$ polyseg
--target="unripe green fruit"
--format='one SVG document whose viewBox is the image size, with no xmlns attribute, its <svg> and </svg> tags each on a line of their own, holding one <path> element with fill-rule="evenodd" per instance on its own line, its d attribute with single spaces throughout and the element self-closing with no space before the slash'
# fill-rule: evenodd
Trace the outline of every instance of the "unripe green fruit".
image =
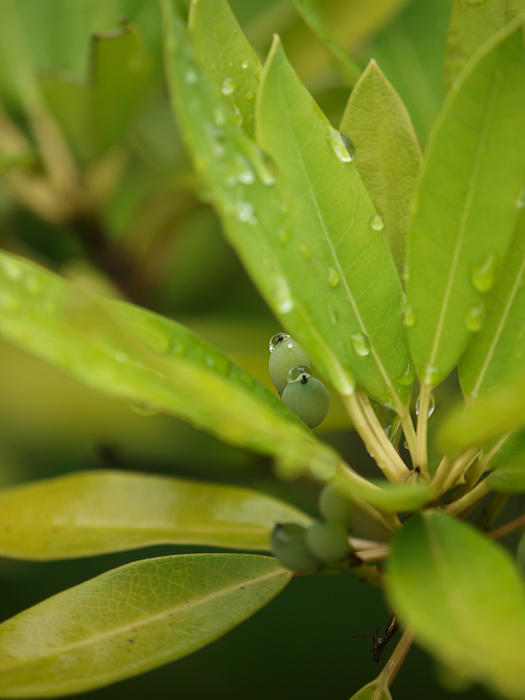
<svg viewBox="0 0 525 700">
<path fill-rule="evenodd" d="M 290 369 L 296 366 L 301 365 L 310 368 L 310 361 L 308 355 L 299 343 L 290 336 L 285 334 L 280 333 L 273 336 L 270 342 L 269 371 L 272 381 L 280 395 L 287 385 L 287 376 Z"/>
<path fill-rule="evenodd" d="M 316 521 L 308 530 L 305 537 L 307 549 L 314 558 L 326 564 L 334 563 L 344 558 L 350 551 L 350 547 L 346 530 L 341 524 L 333 522 L 326 522 Z"/>
<path fill-rule="evenodd" d="M 313 428 L 319 425 L 324 419 L 328 412 L 330 404 L 329 394 L 324 384 L 319 380 L 311 376 L 306 373 L 302 373 L 297 380 L 288 383 L 282 394 L 282 400 L 285 405 L 298 415 L 309 428 Z"/>
<path fill-rule="evenodd" d="M 327 520 L 338 523 L 348 528 L 352 521 L 353 509 L 353 505 L 340 485 L 336 483 L 329 483 L 322 490 L 319 497 L 319 511 L 323 517 Z"/>
<path fill-rule="evenodd" d="M 294 571 L 302 573 L 316 571 L 319 569 L 319 563 L 308 551 L 305 540 L 306 528 L 297 524 L 277 524 L 271 535 L 270 542 L 271 552 L 280 562 L 284 566 Z"/>
</svg>

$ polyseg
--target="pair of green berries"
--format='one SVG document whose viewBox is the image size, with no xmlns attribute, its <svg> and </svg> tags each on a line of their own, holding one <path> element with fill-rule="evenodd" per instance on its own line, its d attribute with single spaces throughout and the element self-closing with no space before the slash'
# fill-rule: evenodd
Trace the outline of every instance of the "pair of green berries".
<svg viewBox="0 0 525 700">
<path fill-rule="evenodd" d="M 310 360 L 303 347 L 288 334 L 278 333 L 271 338 L 269 346 L 270 351 L 269 372 L 272 380 L 285 405 L 298 415 L 309 428 L 313 428 L 319 425 L 327 415 L 330 403 L 328 391 L 322 382 L 310 374 Z"/>
<path fill-rule="evenodd" d="M 324 520 L 316 520 L 308 529 L 298 524 L 279 524 L 274 528 L 270 540 L 271 552 L 283 566 L 299 573 L 316 572 L 322 567 L 337 568 L 348 555 L 351 550 L 348 540 L 348 532 L 352 518 L 352 504 L 335 482 L 324 487 L 319 498 L 319 511 Z"/>
</svg>

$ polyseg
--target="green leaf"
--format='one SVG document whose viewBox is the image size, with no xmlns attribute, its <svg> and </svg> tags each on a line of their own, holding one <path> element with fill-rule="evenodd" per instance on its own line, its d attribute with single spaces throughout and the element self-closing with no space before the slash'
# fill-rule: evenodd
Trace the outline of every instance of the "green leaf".
<svg viewBox="0 0 525 700">
<path fill-rule="evenodd" d="M 523 335 L 525 331 L 525 233 L 525 210 L 521 208 L 517 222 L 514 237 L 503 265 L 500 276 L 486 302 L 486 320 L 480 331 L 474 335 L 459 365 L 460 381 L 465 396 L 471 399 L 486 396 L 489 390 L 498 385 L 502 380 L 518 370 L 525 362 L 523 351 Z M 490 284 L 496 272 L 495 261 L 485 269 L 485 278 Z M 518 203 L 521 207 L 525 206 L 525 190 L 523 190 Z"/>
<path fill-rule="evenodd" d="M 120 397 L 149 411 L 170 413 L 189 421 L 226 441 L 266 454 L 284 456 L 307 466 L 313 458 L 333 462 L 336 457 L 330 448 L 319 443 L 303 423 L 272 394 L 242 369 L 186 328 L 172 321 L 127 303 L 99 299 L 37 266 L 7 253 L 0 253 L 0 334 L 4 337 L 94 388 Z"/>
<path fill-rule="evenodd" d="M 0 552 L 3 556 L 36 560 L 64 559 L 125 550 L 159 544 L 194 544 L 268 551 L 269 535 L 277 522 L 292 522 L 308 526 L 312 519 L 292 506 L 260 493 L 239 487 L 187 481 L 175 478 L 110 471 L 91 471 L 20 485 L 0 492 Z"/>
<path fill-rule="evenodd" d="M 50 598 L 0 624 L 0 696 L 5 698 L 52 697 L 81 692 L 133 676 L 188 655 L 217 639 L 262 608 L 286 586 L 291 576 L 274 558 L 245 554 L 196 554 L 141 560 L 113 570 Z"/>
<path fill-rule="evenodd" d="M 490 474 L 487 478 L 491 488 L 496 491 L 507 492 L 525 493 L 525 466 L 522 464 L 512 464 L 500 467 L 494 472 Z"/>
<path fill-rule="evenodd" d="M 84 161 L 98 157 L 120 140 L 138 108 L 150 83 L 152 63 L 136 26 L 126 21 L 121 29 L 95 34 L 91 37 L 88 77 L 86 82 L 74 75 L 48 74 L 41 82 L 41 89 L 49 105 L 69 139 L 77 155 Z"/>
<path fill-rule="evenodd" d="M 504 466 L 518 458 L 525 458 L 525 430 L 517 430 L 505 436 L 499 440 L 497 446 L 495 442 L 484 447 L 484 452 L 488 452 L 489 448 L 494 450 L 489 462 L 489 466 L 493 468 Z"/>
<path fill-rule="evenodd" d="M 472 0 L 456 0 L 452 11 L 445 53 L 445 78 L 448 86 L 450 86 L 470 57 L 495 33 L 504 28 L 506 24 L 517 16 L 520 10 L 525 10 L 525 2 L 521 0 L 487 0 L 480 2 L 472 2 Z"/>
<path fill-rule="evenodd" d="M 377 215 L 340 135 L 332 128 L 290 66 L 279 41 L 275 41 L 267 60 L 256 107 L 257 135 L 261 146 L 275 162 L 280 190 L 289 206 L 293 233 L 289 241 L 282 245 L 276 240 L 273 244 L 301 304 L 312 310 L 317 328 L 324 339 L 330 342 L 342 365 L 350 368 L 359 383 L 372 397 L 402 413 L 409 392 L 404 376 L 409 360 L 400 307 L 401 286 L 382 231 L 383 222 Z"/>
<path fill-rule="evenodd" d="M 458 405 L 450 412 L 439 430 L 438 440 L 440 447 L 449 453 L 471 446 L 482 445 L 488 441 L 501 436 L 508 432 L 525 425 L 525 377 L 522 371 L 496 389 L 486 398 L 465 407 Z"/>
<path fill-rule="evenodd" d="M 339 44 L 334 35 L 330 25 L 323 13 L 322 9 L 317 0 L 293 0 L 295 7 L 309 27 L 319 38 L 335 60 L 342 74 L 346 79 L 350 85 L 354 85 L 358 79 L 361 72 L 360 68 L 353 60 L 348 52 Z"/>
<path fill-rule="evenodd" d="M 415 629 L 417 640 L 443 663 L 459 674 L 485 684 L 506 697 L 517 700 L 525 697 L 525 601 L 522 584 L 513 561 L 509 553 L 467 524 L 434 511 L 414 516 L 393 540 L 389 571 L 391 578 L 391 600 L 404 622 Z"/>
<path fill-rule="evenodd" d="M 418 374 L 424 383 L 433 386 L 443 380 L 457 363 L 473 333 L 481 328 L 484 314 L 484 295 L 489 289 L 484 272 L 486 267 L 499 265 L 510 242 L 518 212 L 516 204 L 523 184 L 525 155 L 525 132 L 516 116 L 525 112 L 525 60 L 522 25 L 514 23 L 487 43 L 477 55 L 477 59 L 455 84 L 449 95 L 433 133 L 414 206 L 413 222 L 409 240 L 406 322 L 409 326 L 409 341 Z"/>
<path fill-rule="evenodd" d="M 188 22 L 188 30 L 194 41 L 196 61 L 209 71 L 215 83 L 221 86 L 221 92 L 229 98 L 237 109 L 245 131 L 251 137 L 254 132 L 254 100 L 262 70 L 262 66 L 257 55 L 244 35 L 226 0 L 192 0 Z"/>
<path fill-rule="evenodd" d="M 353 90 L 341 120 L 340 131 L 351 139 L 356 148 L 355 164 L 378 213 L 383 218 L 385 235 L 398 271 L 402 273 L 405 260 L 406 243 L 410 221 L 411 206 L 422 161 L 420 148 L 408 112 L 394 89 L 380 70 L 376 62 L 372 59 Z"/>
</svg>

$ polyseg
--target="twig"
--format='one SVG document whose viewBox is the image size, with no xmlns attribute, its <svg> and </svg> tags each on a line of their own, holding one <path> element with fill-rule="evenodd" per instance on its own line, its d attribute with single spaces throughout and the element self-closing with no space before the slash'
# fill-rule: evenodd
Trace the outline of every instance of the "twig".
<svg viewBox="0 0 525 700">
<path fill-rule="evenodd" d="M 522 515 L 514 520 L 509 522 L 504 525 L 489 532 L 487 534 L 490 538 L 494 540 L 498 540 L 520 529 L 525 526 L 525 515 Z"/>
</svg>

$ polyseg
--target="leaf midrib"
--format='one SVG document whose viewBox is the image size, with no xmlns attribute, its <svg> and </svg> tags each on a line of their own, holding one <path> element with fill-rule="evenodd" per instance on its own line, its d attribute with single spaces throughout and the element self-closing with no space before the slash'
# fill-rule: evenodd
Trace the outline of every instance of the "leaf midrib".
<svg viewBox="0 0 525 700">
<path fill-rule="evenodd" d="M 284 573 L 291 575 L 289 571 L 281 567 L 270 572 L 251 578 L 247 578 L 229 586 L 212 592 L 192 601 L 185 601 L 161 612 L 136 621 L 132 621 L 128 624 L 113 628 L 109 631 L 95 634 L 86 639 L 51 649 L 48 653 L 40 651 L 37 656 L 28 658 L 37 662 L 90 646 L 109 638 L 117 636 L 128 631 L 132 628 L 137 629 L 174 615 L 183 610 L 201 605 L 241 588 L 253 585 L 270 578 L 280 576 Z M 27 657 L 5 667 L 0 667 L 0 673 L 13 670 L 17 667 L 29 665 Z M 140 608 L 133 608 L 141 612 Z"/>
<path fill-rule="evenodd" d="M 286 117 L 286 121 L 288 128 L 302 173 L 305 181 L 320 224 L 334 262 L 353 310 L 362 332 L 370 341 L 370 346 L 371 352 L 383 379 L 396 405 L 396 410 L 399 415 L 404 415 L 406 412 L 406 407 L 402 404 L 386 371 L 379 357 L 374 344 L 362 318 L 354 298 L 350 290 L 345 273 L 342 268 L 333 243 L 331 239 L 322 214 L 310 179 L 306 169 L 301 150 L 298 146 L 295 134 L 284 99 L 285 90 L 281 86 L 280 95 L 280 99 L 282 111 Z"/>
</svg>

